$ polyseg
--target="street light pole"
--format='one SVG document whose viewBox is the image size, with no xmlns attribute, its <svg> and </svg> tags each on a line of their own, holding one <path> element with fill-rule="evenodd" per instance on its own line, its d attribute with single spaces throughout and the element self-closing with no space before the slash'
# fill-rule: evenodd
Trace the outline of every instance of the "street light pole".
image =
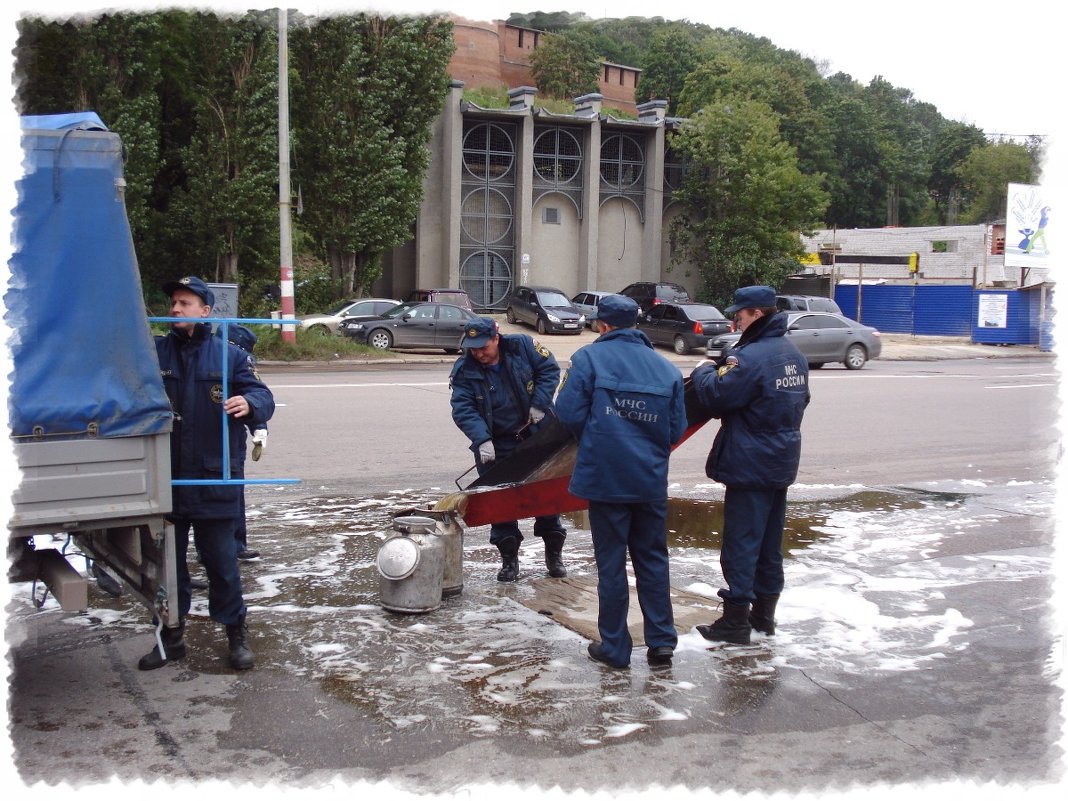
<svg viewBox="0 0 1068 801">
<path fill-rule="evenodd" d="M 288 71 L 287 10 L 280 7 L 278 21 L 278 61 L 279 65 L 278 112 L 279 140 L 279 206 L 280 228 L 280 286 L 282 319 L 294 319 L 295 314 L 291 220 L 291 200 L 289 146 Z M 284 342 L 296 342 L 295 326 L 282 326 L 281 337 Z"/>
</svg>

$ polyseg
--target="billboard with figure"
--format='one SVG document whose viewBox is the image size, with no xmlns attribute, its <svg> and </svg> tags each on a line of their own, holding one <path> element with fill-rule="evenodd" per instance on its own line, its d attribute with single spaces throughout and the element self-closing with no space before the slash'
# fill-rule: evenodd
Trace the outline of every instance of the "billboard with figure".
<svg viewBox="0 0 1068 801">
<path fill-rule="evenodd" d="M 1050 248 L 1050 231 L 1048 227 L 1051 213 L 1051 205 L 1047 194 L 1042 186 L 1009 183 L 1008 190 L 1006 217 L 1004 263 L 1006 267 L 1047 267 Z"/>
</svg>

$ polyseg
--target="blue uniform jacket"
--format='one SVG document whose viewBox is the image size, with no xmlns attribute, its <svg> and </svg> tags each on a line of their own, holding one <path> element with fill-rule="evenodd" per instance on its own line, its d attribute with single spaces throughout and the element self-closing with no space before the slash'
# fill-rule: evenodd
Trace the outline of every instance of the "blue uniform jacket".
<svg viewBox="0 0 1068 801">
<path fill-rule="evenodd" d="M 750 338 L 748 328 L 732 354 L 737 358 L 736 366 L 701 366 L 691 373 L 698 400 L 722 423 L 706 463 L 706 475 L 730 488 L 771 490 L 786 488 L 795 481 L 800 459 L 802 417 L 810 399 L 808 362 L 786 337 L 787 314 L 779 313 L 753 323 L 751 327 L 767 320 Z"/>
<path fill-rule="evenodd" d="M 243 443 L 246 425 L 265 424 L 273 414 L 275 405 L 272 393 L 259 378 L 248 353 L 211 335 L 209 324 L 198 324 L 191 337 L 173 330 L 155 340 L 163 383 L 175 416 L 171 439 L 172 479 L 219 479 L 223 478 L 222 402 L 222 348 L 228 348 L 228 396 L 243 395 L 250 404 L 250 416 L 228 419 L 230 478 L 243 478 Z M 173 518 L 196 519 L 236 517 L 240 514 L 242 485 L 216 486 L 178 486 L 173 488 Z"/>
<path fill-rule="evenodd" d="M 611 330 L 575 353 L 557 399 L 557 417 L 580 441 L 569 490 L 573 495 L 594 501 L 638 503 L 666 500 L 669 456 L 672 447 L 685 433 L 686 421 L 683 380 L 677 368 L 657 353 L 645 333 L 632 328 Z"/>
<path fill-rule="evenodd" d="M 499 344 L 504 366 L 519 398 L 525 401 L 525 408 L 520 410 L 522 419 L 527 420 L 531 405 L 549 414 L 553 411 L 553 398 L 560 378 L 560 369 L 551 352 L 528 336 L 519 334 L 500 334 Z M 452 417 L 457 426 L 471 442 L 471 450 L 476 453 L 480 444 L 493 439 L 493 420 L 486 371 L 466 352 L 455 363 L 450 375 Z"/>
</svg>

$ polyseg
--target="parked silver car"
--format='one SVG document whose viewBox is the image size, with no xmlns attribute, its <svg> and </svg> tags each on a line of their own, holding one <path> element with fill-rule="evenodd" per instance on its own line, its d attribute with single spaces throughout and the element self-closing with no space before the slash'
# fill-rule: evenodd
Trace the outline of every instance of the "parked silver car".
<svg viewBox="0 0 1068 801">
<path fill-rule="evenodd" d="M 841 315 L 828 312 L 789 312 L 786 335 L 798 348 L 808 361 L 810 368 L 817 369 L 830 362 L 841 362 L 850 370 L 860 370 L 869 359 L 877 358 L 881 353 L 882 344 L 878 330 Z M 715 336 L 708 341 L 707 356 L 712 359 L 719 359 L 738 342 L 741 332 Z"/>
<path fill-rule="evenodd" d="M 592 324 L 597 316 L 597 303 L 604 297 L 613 293 L 605 291 L 600 291 L 589 290 L 579 293 L 570 300 L 575 306 L 586 318 L 586 326 L 592 329 Z"/>
<path fill-rule="evenodd" d="M 296 318 L 300 321 L 300 328 L 310 332 L 325 335 L 335 335 L 339 333 L 339 325 L 343 319 L 350 317 L 379 315 L 400 303 L 400 301 L 386 298 L 360 298 L 345 300 L 323 313 L 300 315 Z"/>
</svg>

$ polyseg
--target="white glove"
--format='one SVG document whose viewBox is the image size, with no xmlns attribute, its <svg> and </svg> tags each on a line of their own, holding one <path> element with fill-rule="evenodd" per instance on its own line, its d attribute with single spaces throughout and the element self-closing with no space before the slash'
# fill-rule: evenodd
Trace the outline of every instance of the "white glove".
<svg viewBox="0 0 1068 801">
<path fill-rule="evenodd" d="M 478 446 L 478 452 L 480 464 L 486 464 L 495 461 L 495 450 L 491 440 L 488 440 Z"/>
<path fill-rule="evenodd" d="M 259 460 L 263 450 L 267 446 L 268 433 L 267 429 L 258 429 L 252 433 L 253 450 L 252 451 L 252 459 L 255 461 Z"/>
<path fill-rule="evenodd" d="M 531 424 L 536 424 L 540 422 L 545 416 L 545 412 L 532 406 L 529 413 L 529 420 Z"/>
<path fill-rule="evenodd" d="M 716 363 L 712 360 L 708 359 L 703 359 L 696 364 L 694 370 L 710 365 L 714 367 Z"/>
</svg>

